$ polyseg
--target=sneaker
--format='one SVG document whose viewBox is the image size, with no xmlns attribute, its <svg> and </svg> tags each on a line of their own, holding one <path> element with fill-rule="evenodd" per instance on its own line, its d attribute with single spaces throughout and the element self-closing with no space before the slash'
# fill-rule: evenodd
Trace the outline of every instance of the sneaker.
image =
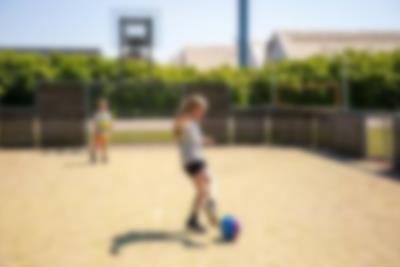
<svg viewBox="0 0 400 267">
<path fill-rule="evenodd" d="M 193 219 L 189 219 L 187 222 L 186 226 L 188 230 L 189 230 L 196 233 L 200 233 L 201 234 L 206 232 L 206 230 L 198 221 Z"/>
<path fill-rule="evenodd" d="M 90 156 L 90 161 L 93 165 L 94 164 L 97 162 L 97 158 L 95 154 L 91 153 Z"/>
</svg>

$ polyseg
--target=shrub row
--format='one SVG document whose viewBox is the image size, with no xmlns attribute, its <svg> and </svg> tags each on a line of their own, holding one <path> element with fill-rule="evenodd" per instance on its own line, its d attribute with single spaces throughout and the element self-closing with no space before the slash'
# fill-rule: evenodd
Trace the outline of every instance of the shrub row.
<svg viewBox="0 0 400 267">
<path fill-rule="evenodd" d="M 0 96 L 2 105 L 28 105 L 34 102 L 35 91 L 40 81 L 64 80 L 82 81 L 89 84 L 91 100 L 100 95 L 108 97 L 117 115 L 154 115 L 170 113 L 179 99 L 183 84 L 198 81 L 216 81 L 225 83 L 231 88 L 234 104 L 241 106 L 254 106 L 267 105 L 274 101 L 285 104 L 302 105 L 333 105 L 338 103 L 343 86 L 349 89 L 348 94 L 351 107 L 359 109 L 379 109 L 392 110 L 400 108 L 400 51 L 375 53 L 349 51 L 334 57 L 317 56 L 304 60 L 285 60 L 267 64 L 259 69 L 242 69 L 227 67 L 222 67 L 205 72 L 199 71 L 193 68 L 154 64 L 150 71 L 146 62 L 134 61 L 120 61 L 99 56 L 52 54 L 48 55 L 8 52 L 0 52 Z"/>
</svg>

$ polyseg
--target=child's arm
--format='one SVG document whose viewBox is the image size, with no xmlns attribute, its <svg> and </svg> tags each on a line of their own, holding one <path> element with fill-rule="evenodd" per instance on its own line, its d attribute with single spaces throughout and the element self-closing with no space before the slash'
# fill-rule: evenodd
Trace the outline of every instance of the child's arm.
<svg viewBox="0 0 400 267">
<path fill-rule="evenodd" d="M 108 115 L 108 125 L 107 130 L 108 134 L 112 134 L 111 133 L 113 129 L 114 116 L 110 113 Z"/>
<path fill-rule="evenodd" d="M 206 136 L 204 136 L 203 139 L 203 144 L 204 146 L 208 146 L 215 145 L 215 141 L 212 137 Z"/>
<path fill-rule="evenodd" d="M 113 131 L 113 117 L 111 117 L 111 118 L 108 131 L 111 132 Z"/>
</svg>

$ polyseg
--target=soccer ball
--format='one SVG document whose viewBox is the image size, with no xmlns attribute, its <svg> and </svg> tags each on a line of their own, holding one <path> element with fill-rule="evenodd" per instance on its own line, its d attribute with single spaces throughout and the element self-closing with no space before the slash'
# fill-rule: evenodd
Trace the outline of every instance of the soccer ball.
<svg viewBox="0 0 400 267">
<path fill-rule="evenodd" d="M 220 227 L 222 238 L 225 241 L 233 241 L 237 239 L 241 229 L 239 221 L 234 217 L 230 215 L 225 215 L 220 222 Z"/>
</svg>

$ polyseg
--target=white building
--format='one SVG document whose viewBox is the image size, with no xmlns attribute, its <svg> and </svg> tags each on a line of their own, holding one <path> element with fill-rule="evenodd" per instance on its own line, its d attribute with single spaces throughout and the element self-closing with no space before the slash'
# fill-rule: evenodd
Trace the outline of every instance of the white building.
<svg viewBox="0 0 400 267">
<path fill-rule="evenodd" d="M 215 68 L 223 66 L 229 66 L 234 67 L 238 66 L 237 51 L 236 47 L 227 45 L 210 45 L 208 46 L 192 46 L 184 48 L 172 62 L 174 64 L 181 66 L 190 66 L 200 70 L 206 70 Z M 251 65 L 255 67 L 261 66 L 264 62 L 265 56 L 265 46 L 264 42 L 259 42 L 251 45 Z"/>
<path fill-rule="evenodd" d="M 194 67 L 200 70 L 206 70 L 225 65 L 226 66 L 236 66 L 236 50 L 234 47 L 218 45 L 213 46 L 192 46 L 184 48 L 173 61 L 173 63 L 179 66 L 187 66 Z"/>
<path fill-rule="evenodd" d="M 303 59 L 317 54 L 332 55 L 349 49 L 354 50 L 361 50 L 371 52 L 388 51 L 400 48 L 400 32 L 370 31 L 338 32 L 340 31 L 325 31 L 321 32 L 313 31 L 281 31 L 273 35 L 267 44 L 266 55 L 269 60 L 275 60 L 284 58 L 295 59 Z"/>
<path fill-rule="evenodd" d="M 319 54 L 330 56 L 344 51 L 350 49 L 370 52 L 389 51 L 396 49 L 400 49 L 400 31 L 395 31 L 391 32 L 385 31 L 279 31 L 272 35 L 268 42 L 260 42 L 251 44 L 251 65 L 254 67 L 262 66 L 266 61 L 276 60 L 285 58 L 290 59 L 302 59 Z M 179 66 L 191 66 L 201 70 L 206 70 L 226 65 L 234 67 L 238 66 L 237 54 L 237 50 L 234 46 L 224 45 L 211 45 L 209 46 L 192 46 L 184 48 L 172 62 Z"/>
</svg>

